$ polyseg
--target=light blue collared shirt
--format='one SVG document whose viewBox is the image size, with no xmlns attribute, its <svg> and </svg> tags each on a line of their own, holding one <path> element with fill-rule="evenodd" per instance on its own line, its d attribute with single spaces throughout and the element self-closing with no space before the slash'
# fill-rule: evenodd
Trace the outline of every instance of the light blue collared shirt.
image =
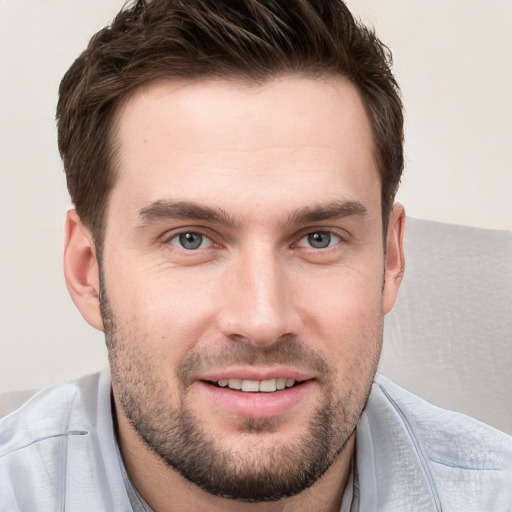
<svg viewBox="0 0 512 512">
<path fill-rule="evenodd" d="M 369 401 L 357 428 L 356 447 L 357 455 L 355 468 L 343 502 L 342 511 L 361 512 L 492 512 L 512 512 L 512 437 L 465 416 L 437 408 L 395 385 L 380 375 L 376 375 Z M 16 411 L 0 420 L 0 512 L 130 512 L 134 511 L 132 490 L 117 452 L 111 411 L 110 376 L 106 371 L 40 391 Z"/>
</svg>

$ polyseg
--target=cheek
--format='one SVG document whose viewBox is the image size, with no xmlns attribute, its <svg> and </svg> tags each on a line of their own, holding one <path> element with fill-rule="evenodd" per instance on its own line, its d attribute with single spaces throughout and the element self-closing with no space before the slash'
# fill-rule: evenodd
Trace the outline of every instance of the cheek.
<svg viewBox="0 0 512 512">
<path fill-rule="evenodd" d="M 107 287 L 107 292 L 112 309 L 115 314 L 119 332 L 147 351 L 164 364 L 175 366 L 196 343 L 204 337 L 209 337 L 212 321 L 212 298 L 209 289 L 196 279 L 192 280 L 174 273 L 159 272 L 138 274 L 133 271 L 126 273 L 122 276 L 112 272 L 112 282 L 124 284 Z"/>
<path fill-rule="evenodd" d="M 346 271 L 336 274 L 332 274 L 321 279 L 317 277 L 314 282 L 304 282 L 302 286 L 307 293 L 302 294 L 301 309 L 301 314 L 305 322 L 306 338 L 313 336 L 320 343 L 325 343 L 325 350 L 337 352 L 342 356 L 347 358 L 349 354 L 356 354 L 375 350 L 375 346 L 379 340 L 383 322 L 382 309 L 382 277 L 378 269 L 371 272 L 350 272 Z"/>
</svg>

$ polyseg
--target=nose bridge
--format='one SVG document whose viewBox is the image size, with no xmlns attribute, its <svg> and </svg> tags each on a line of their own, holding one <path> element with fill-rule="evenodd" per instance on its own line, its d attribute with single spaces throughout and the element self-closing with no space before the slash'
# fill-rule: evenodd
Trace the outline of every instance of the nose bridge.
<svg viewBox="0 0 512 512">
<path fill-rule="evenodd" d="M 272 247 L 261 244 L 255 244 L 242 250 L 230 270 L 232 274 L 228 280 L 230 290 L 226 290 L 226 300 L 222 314 L 222 328 L 225 335 L 232 337 L 241 337 L 252 343 L 262 345 L 270 344 L 286 334 L 294 334 L 294 328 L 292 320 L 292 305 L 289 299 L 290 295 L 289 284 L 281 260 Z"/>
</svg>

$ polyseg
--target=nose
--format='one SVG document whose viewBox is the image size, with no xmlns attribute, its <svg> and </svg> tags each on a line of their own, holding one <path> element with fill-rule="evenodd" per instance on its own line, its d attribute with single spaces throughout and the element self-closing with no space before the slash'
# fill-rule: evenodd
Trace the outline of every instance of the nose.
<svg viewBox="0 0 512 512">
<path fill-rule="evenodd" d="M 236 340 L 241 340 L 259 346 L 265 346 L 270 345 L 281 338 L 290 336 L 297 337 L 300 319 L 294 305 L 294 285 L 285 264 L 271 248 L 253 249 L 241 255 L 230 265 L 224 280 L 222 304 L 219 314 L 219 326 L 224 336 Z"/>
</svg>

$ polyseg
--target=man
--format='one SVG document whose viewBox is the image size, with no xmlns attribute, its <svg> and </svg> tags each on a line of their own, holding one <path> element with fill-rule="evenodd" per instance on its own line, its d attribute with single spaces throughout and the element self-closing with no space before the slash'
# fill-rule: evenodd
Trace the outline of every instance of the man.
<svg viewBox="0 0 512 512">
<path fill-rule="evenodd" d="M 402 170 L 402 112 L 398 89 L 389 68 L 388 52 L 372 32 L 356 23 L 341 0 L 287 1 L 152 0 L 124 9 L 109 27 L 98 33 L 62 80 L 58 110 L 59 145 L 74 206 L 67 214 L 64 265 L 67 285 L 74 302 L 90 325 L 105 332 L 111 371 L 45 390 L 0 423 L 0 511 L 235 510 L 240 511 L 511 510 L 512 442 L 508 436 L 467 418 L 432 407 L 375 374 L 382 342 L 383 316 L 392 309 L 403 273 L 404 209 L 393 201 Z"/>
</svg>

